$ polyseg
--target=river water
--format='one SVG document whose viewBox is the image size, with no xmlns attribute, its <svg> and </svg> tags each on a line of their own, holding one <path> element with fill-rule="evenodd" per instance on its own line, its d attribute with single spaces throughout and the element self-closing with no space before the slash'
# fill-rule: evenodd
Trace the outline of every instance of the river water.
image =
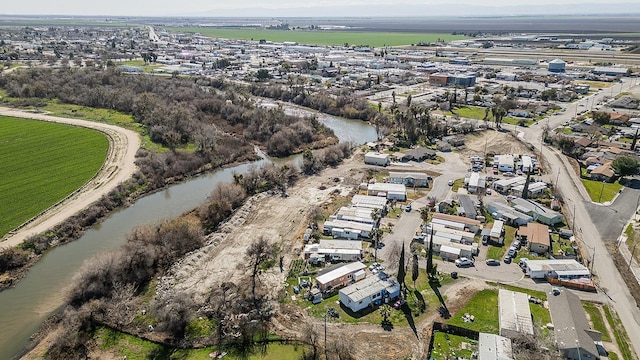
<svg viewBox="0 0 640 360">
<path fill-rule="evenodd" d="M 102 223 L 88 230 L 80 239 L 49 251 L 29 272 L 27 276 L 14 288 L 0 292 L 0 359 L 10 359 L 15 357 L 28 345 L 30 336 L 38 329 L 42 322 L 63 304 L 66 287 L 71 283 L 73 276 L 86 260 L 101 252 L 116 249 L 126 242 L 126 237 L 134 227 L 146 224 L 155 223 L 163 219 L 175 217 L 200 205 L 218 183 L 232 181 L 234 173 L 243 173 L 252 165 L 258 165 L 271 161 L 266 159 L 250 164 L 244 164 L 216 171 L 170 187 L 164 190 L 140 199 L 132 206 L 112 214 Z M 319 120 L 332 129 L 341 141 L 350 141 L 356 144 L 362 144 L 376 139 L 375 128 L 363 122 L 322 115 Z M 298 158 L 291 159 L 299 163 Z"/>
</svg>

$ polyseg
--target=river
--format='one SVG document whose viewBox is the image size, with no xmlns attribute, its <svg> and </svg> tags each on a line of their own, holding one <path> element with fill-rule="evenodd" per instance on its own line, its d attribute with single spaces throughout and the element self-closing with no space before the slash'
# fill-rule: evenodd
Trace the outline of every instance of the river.
<svg viewBox="0 0 640 360">
<path fill-rule="evenodd" d="M 127 236 L 135 227 L 146 224 L 155 223 L 163 219 L 175 217 L 200 205 L 218 183 L 232 181 L 234 173 L 244 173 L 251 165 L 258 165 L 271 161 L 266 159 L 260 161 L 215 171 L 176 185 L 138 200 L 133 206 L 113 213 L 102 223 L 88 230 L 80 239 L 52 250 L 42 257 L 38 263 L 32 267 L 26 277 L 14 288 L 0 292 L 0 359 L 8 359 L 17 357 L 28 344 L 31 335 L 38 329 L 42 322 L 63 304 L 66 288 L 84 261 L 99 253 L 115 249 L 124 244 Z M 324 115 L 318 119 L 332 129 L 341 141 L 350 141 L 357 144 L 362 144 L 376 139 L 375 128 L 361 121 L 340 118 Z M 298 158 L 291 159 L 299 163 Z"/>
</svg>

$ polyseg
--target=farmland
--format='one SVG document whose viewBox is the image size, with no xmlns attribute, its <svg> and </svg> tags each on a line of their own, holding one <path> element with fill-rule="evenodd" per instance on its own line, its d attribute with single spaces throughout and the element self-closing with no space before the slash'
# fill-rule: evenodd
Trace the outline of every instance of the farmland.
<svg viewBox="0 0 640 360">
<path fill-rule="evenodd" d="M 5 234 L 59 201 L 80 187 L 96 174 L 105 160 L 109 144 L 105 136 L 96 131 L 64 125 L 7 117 L 0 117 L 0 172 L 2 179 L 0 186 L 0 234 Z"/>
<path fill-rule="evenodd" d="M 340 31 L 308 31 L 300 30 L 294 31 L 272 30 L 253 28 L 213 28 L 181 27 L 179 28 L 166 28 L 170 31 L 184 33 L 199 33 L 205 36 L 231 39 L 248 40 L 256 40 L 264 39 L 269 41 L 280 42 L 290 41 L 304 44 L 327 45 L 343 45 L 347 43 L 351 45 L 366 45 L 374 47 L 406 45 L 415 44 L 421 42 L 434 42 L 440 39 L 446 41 L 464 39 L 464 36 L 439 33 L 422 34 L 418 33 L 372 32 Z"/>
</svg>

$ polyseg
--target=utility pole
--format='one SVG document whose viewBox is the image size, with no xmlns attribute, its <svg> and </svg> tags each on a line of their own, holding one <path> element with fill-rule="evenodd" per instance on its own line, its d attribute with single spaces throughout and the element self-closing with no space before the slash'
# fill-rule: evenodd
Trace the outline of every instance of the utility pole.
<svg viewBox="0 0 640 360">
<path fill-rule="evenodd" d="M 602 184 L 601 190 L 599 198 L 599 203 L 603 202 L 601 201 L 602 197 L 605 184 L 605 182 L 603 179 Z"/>
<path fill-rule="evenodd" d="M 592 251 L 592 258 L 590 266 L 591 267 L 590 271 L 592 275 L 594 274 L 593 271 L 594 264 L 593 266 L 595 259 L 595 254 L 596 248 L 594 247 Z"/>
<path fill-rule="evenodd" d="M 556 191 L 558 186 L 559 176 L 561 171 L 561 167 L 559 167 L 556 179 L 555 186 L 554 186 L 556 189 Z"/>
<path fill-rule="evenodd" d="M 574 201 L 573 212 L 573 218 L 572 222 L 574 237 L 576 233 L 575 225 L 576 215 L 576 205 Z"/>
<path fill-rule="evenodd" d="M 637 243 L 635 244 L 634 245 L 634 246 L 632 250 L 631 255 L 629 262 L 629 269 L 630 269 L 634 258 L 634 254 Z"/>
</svg>

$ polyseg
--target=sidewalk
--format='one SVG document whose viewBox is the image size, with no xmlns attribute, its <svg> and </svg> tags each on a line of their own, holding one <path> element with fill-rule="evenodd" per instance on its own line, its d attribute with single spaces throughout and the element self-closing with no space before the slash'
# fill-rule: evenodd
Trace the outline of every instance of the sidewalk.
<svg viewBox="0 0 640 360">
<path fill-rule="evenodd" d="M 640 220 L 640 216 L 634 213 L 634 215 L 625 226 L 622 233 L 618 239 L 618 250 L 620 254 L 625 260 L 628 265 L 632 258 L 632 253 L 633 249 L 629 249 L 626 240 L 627 240 L 627 236 L 624 231 L 627 227 L 630 224 L 637 220 Z M 632 273 L 638 282 L 640 284 L 640 264 L 635 260 L 633 260 L 629 268 Z M 640 247 L 634 250 L 637 252 L 640 252 Z"/>
</svg>

